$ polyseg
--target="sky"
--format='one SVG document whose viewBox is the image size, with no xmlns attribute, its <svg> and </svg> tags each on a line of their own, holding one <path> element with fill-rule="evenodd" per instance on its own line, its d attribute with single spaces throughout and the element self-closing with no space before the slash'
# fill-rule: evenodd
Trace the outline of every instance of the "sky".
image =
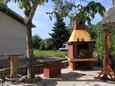
<svg viewBox="0 0 115 86">
<path fill-rule="evenodd" d="M 54 19 L 51 21 L 46 13 L 47 12 L 53 11 L 52 10 L 53 3 L 51 2 L 49 2 L 40 6 L 38 6 L 36 11 L 32 22 L 36 25 L 36 28 L 33 28 L 32 31 L 32 35 L 37 35 L 41 37 L 42 39 L 49 38 L 50 37 L 49 32 L 50 34 L 53 27 L 55 20 Z M 23 11 L 25 11 L 20 9 L 19 9 L 16 3 L 15 5 L 13 2 L 10 2 L 8 5 L 8 7 L 23 17 L 24 17 Z M 102 6 L 103 4 L 106 9 L 107 9 L 112 6 L 112 1 L 110 0 L 94 0 L 94 1 L 102 3 Z M 98 15 L 96 15 L 96 16 L 92 21 L 93 24 L 95 24 L 102 20 L 102 18 Z M 68 24 L 69 20 L 67 19 L 65 19 L 66 25 Z M 89 1 L 93 1 L 91 0 L 86 0 Z M 76 0 L 74 1 L 78 1 L 80 0 Z M 81 2 L 76 2 L 79 3 Z"/>
</svg>

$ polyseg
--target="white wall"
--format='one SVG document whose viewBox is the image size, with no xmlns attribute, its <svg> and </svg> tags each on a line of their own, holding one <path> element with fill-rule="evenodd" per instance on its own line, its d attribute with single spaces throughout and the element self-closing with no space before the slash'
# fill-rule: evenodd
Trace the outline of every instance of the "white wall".
<svg viewBox="0 0 115 86">
<path fill-rule="evenodd" d="M 1 12 L 0 13 L 0 54 L 8 54 L 12 53 L 21 54 L 25 54 L 26 50 L 26 46 L 25 41 L 26 37 L 26 33 L 24 25 L 10 17 L 5 14 Z"/>
</svg>

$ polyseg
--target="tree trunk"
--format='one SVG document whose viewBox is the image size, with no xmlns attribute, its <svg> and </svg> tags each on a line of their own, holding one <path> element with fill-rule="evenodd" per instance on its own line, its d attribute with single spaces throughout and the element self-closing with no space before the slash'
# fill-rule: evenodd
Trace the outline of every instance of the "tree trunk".
<svg viewBox="0 0 115 86">
<path fill-rule="evenodd" d="M 35 78 L 34 68 L 33 61 L 33 54 L 32 41 L 32 36 L 31 27 L 27 27 L 26 32 L 27 33 L 26 36 L 26 44 L 27 42 L 26 46 L 27 44 L 27 49 L 26 54 L 27 52 L 28 63 L 27 76 L 28 79 Z"/>
<path fill-rule="evenodd" d="M 35 74 L 33 62 L 33 54 L 32 41 L 32 33 L 31 29 L 32 25 L 32 20 L 38 5 L 39 1 L 40 0 L 35 0 L 35 2 L 33 4 L 32 8 L 29 10 L 25 10 L 25 17 L 26 31 L 26 45 L 27 45 L 26 49 L 27 47 L 26 51 L 27 49 L 26 55 L 27 53 L 28 63 L 27 76 L 28 80 L 29 79 L 35 78 Z"/>
<path fill-rule="evenodd" d="M 32 40 L 32 33 L 31 28 L 32 30 L 31 26 L 32 28 L 32 23 L 30 22 L 29 21 L 26 25 L 26 53 L 28 61 L 28 65 L 27 69 L 28 67 L 27 72 L 27 78 L 30 79 L 35 78 L 35 75 L 33 61 L 33 53 Z M 25 11 L 25 17 L 28 18 L 28 16 L 30 12 L 31 11 Z"/>
</svg>

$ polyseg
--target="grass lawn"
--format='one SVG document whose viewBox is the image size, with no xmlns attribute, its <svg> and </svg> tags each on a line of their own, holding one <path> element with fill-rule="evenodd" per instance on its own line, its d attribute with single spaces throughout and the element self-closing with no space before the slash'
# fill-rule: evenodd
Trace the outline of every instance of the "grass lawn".
<svg viewBox="0 0 115 86">
<path fill-rule="evenodd" d="M 41 50 L 43 51 L 34 49 L 34 56 L 37 58 L 45 58 L 56 57 L 65 58 L 63 57 L 67 56 L 67 51 L 60 51 L 46 50 Z"/>
</svg>

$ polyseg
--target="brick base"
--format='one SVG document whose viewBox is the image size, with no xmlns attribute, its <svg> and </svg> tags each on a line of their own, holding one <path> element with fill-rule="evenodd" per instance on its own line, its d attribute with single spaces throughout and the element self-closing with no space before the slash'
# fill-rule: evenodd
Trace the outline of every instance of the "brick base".
<svg viewBox="0 0 115 86">
<path fill-rule="evenodd" d="M 45 77 L 49 78 L 53 78 L 61 75 L 61 61 L 47 61 L 49 62 L 44 62 L 43 72 L 44 76 Z"/>
</svg>

